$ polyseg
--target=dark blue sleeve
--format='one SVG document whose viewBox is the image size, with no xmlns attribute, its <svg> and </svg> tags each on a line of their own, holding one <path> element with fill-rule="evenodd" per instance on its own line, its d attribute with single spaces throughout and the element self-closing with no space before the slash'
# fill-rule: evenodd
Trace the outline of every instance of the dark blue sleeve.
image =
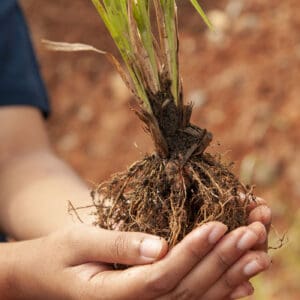
<svg viewBox="0 0 300 300">
<path fill-rule="evenodd" d="M 47 117 L 49 113 L 49 108 L 48 99 L 45 87 L 42 80 L 32 46 L 29 34 L 23 14 L 16 0 L 0 0 L 0 106 L 23 105 L 37 107 Z M 5 242 L 5 238 L 0 232 L 0 243 Z"/>
<path fill-rule="evenodd" d="M 34 53 L 25 19 L 17 1 L 13 0 L 0 0 L 0 106 L 15 105 L 25 105 L 36 107 L 42 111 L 46 117 L 49 113 L 49 107 L 47 93 L 42 79 L 40 74 L 39 69 Z"/>
</svg>

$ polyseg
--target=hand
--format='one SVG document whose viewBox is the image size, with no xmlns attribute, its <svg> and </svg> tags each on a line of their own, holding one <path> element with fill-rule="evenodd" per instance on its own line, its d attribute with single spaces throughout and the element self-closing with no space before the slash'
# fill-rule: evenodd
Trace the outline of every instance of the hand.
<svg viewBox="0 0 300 300">
<path fill-rule="evenodd" d="M 251 202 L 251 203 L 248 208 L 249 210 L 249 217 L 248 224 L 250 224 L 254 222 L 260 222 L 265 225 L 268 234 L 271 226 L 272 216 L 271 211 L 267 204 L 267 203 L 264 199 L 257 197 L 255 202 Z M 268 240 L 267 238 L 265 243 L 261 245 L 257 245 L 256 250 L 263 250 L 267 252 L 268 248 Z"/>
<path fill-rule="evenodd" d="M 263 251 L 250 251 L 253 246 L 264 243 L 266 239 L 266 231 L 263 225 L 257 221 L 246 227 L 242 227 L 237 229 L 223 237 L 214 247 L 206 242 L 212 237 L 210 235 L 203 240 L 198 240 L 198 252 L 195 251 L 196 242 L 190 244 L 190 248 L 186 251 L 179 249 L 179 245 L 183 247 L 183 242 L 190 238 L 193 233 L 172 250 L 178 252 L 178 258 L 173 260 L 177 262 L 179 268 L 179 263 L 182 262 L 182 270 L 188 270 L 182 279 L 176 282 L 176 279 L 180 278 L 180 271 L 171 273 L 164 278 L 169 278 L 169 285 L 173 276 L 174 280 L 174 288 L 169 293 L 158 299 L 163 300 L 175 299 L 204 300 L 235 299 L 247 296 L 253 293 L 253 289 L 251 285 L 248 281 L 251 277 L 262 271 L 267 269 L 270 263 L 269 257 Z M 172 252 L 171 250 L 167 257 L 156 264 L 157 266 L 164 261 Z M 196 230 L 204 232 L 205 227 L 202 227 Z M 219 225 L 215 223 L 209 223 L 205 226 Z M 185 251 L 187 255 L 184 260 Z M 159 280 L 156 282 L 164 282 Z M 157 297 L 152 298 L 157 299 Z"/>
<path fill-rule="evenodd" d="M 8 289 L 11 294 L 6 299 L 112 299 L 165 299 L 190 299 L 213 300 L 223 299 L 232 293 L 251 292 L 246 282 L 252 276 L 268 267 L 269 259 L 265 253 L 256 251 L 249 251 L 254 245 L 264 242 L 266 238 L 266 232 L 264 226 L 260 223 L 254 223 L 246 227 L 240 228 L 224 236 L 227 229 L 225 225 L 217 222 L 211 222 L 196 229 L 166 255 L 167 249 L 166 242 L 156 237 L 140 233 L 124 233 L 108 231 L 84 225 L 77 225 L 36 240 L 12 244 L 13 248 L 12 254 L 17 260 L 7 282 L 15 288 Z M 123 271 L 112 270 L 111 263 L 118 263 L 132 265 L 139 265 Z"/>
<path fill-rule="evenodd" d="M 140 233 L 123 233 L 101 229 L 91 226 L 80 224 L 53 233 L 46 237 L 28 241 L 4 244 L 0 249 L 0 258 L 10 252 L 9 266 L 5 269 L 10 270 L 7 278 L 3 280 L 8 286 L 1 285 L 1 271 L 0 275 L 0 294 L 5 295 L 5 299 L 53 299 L 57 300 L 64 299 L 103 299 L 100 279 L 96 282 L 92 279 L 96 274 L 112 270 L 111 263 L 133 264 L 137 265 L 151 263 L 165 255 L 167 251 L 167 243 L 158 237 Z M 114 289 L 118 287 L 116 282 L 108 288 Z"/>
</svg>

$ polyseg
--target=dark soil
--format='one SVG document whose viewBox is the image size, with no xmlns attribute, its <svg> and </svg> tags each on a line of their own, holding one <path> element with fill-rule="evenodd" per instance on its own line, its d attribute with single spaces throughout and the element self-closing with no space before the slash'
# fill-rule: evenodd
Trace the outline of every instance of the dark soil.
<svg viewBox="0 0 300 300">
<path fill-rule="evenodd" d="M 145 232 L 158 235 L 166 239 L 171 247 L 177 243 L 188 233 L 198 226 L 206 222 L 217 220 L 227 225 L 230 230 L 247 224 L 247 208 L 249 201 L 255 201 L 252 192 L 241 184 L 233 174 L 217 159 L 209 154 L 194 155 L 182 164 L 181 160 L 163 159 L 154 154 L 135 163 L 125 172 L 114 175 L 110 181 L 100 184 L 96 190 L 98 197 L 94 199 L 98 214 L 97 225 L 103 228 L 125 231 L 132 231 Z"/>
</svg>

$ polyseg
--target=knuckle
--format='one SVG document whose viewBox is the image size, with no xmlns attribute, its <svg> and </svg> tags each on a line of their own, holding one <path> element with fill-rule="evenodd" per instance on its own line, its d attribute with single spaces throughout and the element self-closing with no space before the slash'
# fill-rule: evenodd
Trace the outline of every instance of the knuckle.
<svg viewBox="0 0 300 300">
<path fill-rule="evenodd" d="M 117 236 L 114 240 L 114 241 L 110 246 L 110 251 L 113 260 L 118 260 L 119 258 L 123 258 L 126 256 L 128 256 L 129 247 L 129 243 L 128 239 L 125 234 L 121 234 L 121 233 L 117 235 Z"/>
<path fill-rule="evenodd" d="M 226 252 L 220 249 L 217 249 L 215 253 L 215 257 L 217 264 L 221 269 L 225 270 L 229 268 L 231 264 L 230 261 L 231 261 Z"/>
<path fill-rule="evenodd" d="M 198 261 L 202 260 L 204 256 L 203 253 L 203 248 L 200 252 L 199 249 L 196 249 L 190 246 L 186 251 L 188 256 L 188 257 L 192 257 L 194 260 Z"/>
</svg>

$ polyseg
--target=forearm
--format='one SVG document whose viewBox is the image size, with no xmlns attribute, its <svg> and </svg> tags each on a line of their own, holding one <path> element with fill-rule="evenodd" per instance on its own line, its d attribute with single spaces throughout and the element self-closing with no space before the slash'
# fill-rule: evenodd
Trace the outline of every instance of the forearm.
<svg viewBox="0 0 300 300">
<path fill-rule="evenodd" d="M 51 237 L 47 236 L 46 238 L 42 238 L 25 241 L 9 243 L 4 243 L 0 244 L 0 266 L 0 298 L 4 300 L 38 299 L 44 299 L 44 297 L 36 297 L 37 293 L 41 290 L 43 286 L 48 284 L 47 273 L 50 267 L 49 263 L 45 267 L 46 261 L 47 261 L 53 264 L 53 258 L 48 254 L 54 253 L 54 249 L 59 247 L 59 243 L 51 247 Z M 48 293 L 44 293 L 45 298 Z M 58 288 L 57 285 L 52 288 Z M 53 299 L 61 299 L 59 298 L 50 298 Z"/>
<path fill-rule="evenodd" d="M 12 271 L 13 267 L 12 262 L 10 258 L 10 254 L 12 251 L 12 247 L 8 247 L 8 246 L 4 244 L 0 244 L 0 266 L 1 264 L 0 273 L 0 292 L 1 296 L 5 299 L 9 299 L 10 298 L 8 294 L 11 287 L 10 286 L 10 272 Z"/>
<path fill-rule="evenodd" d="M 27 281 L 30 280 L 21 270 L 23 269 L 24 258 L 28 260 L 31 255 L 35 255 L 35 241 L 29 242 L 25 242 L 11 243 L 6 243 L 0 244 L 0 266 L 1 264 L 0 273 L 0 291 L 1 299 L 10 300 L 15 299 L 19 299 L 18 295 L 19 293 L 19 285 L 17 273 L 19 273 L 20 277 L 26 278 Z"/>
<path fill-rule="evenodd" d="M 22 153 L 7 160 L 1 168 L 0 175 L 0 226 L 6 233 L 16 239 L 26 239 L 38 237 L 53 231 L 71 223 L 78 221 L 73 215 L 68 212 L 68 201 L 71 201 L 75 207 L 89 205 L 90 201 L 88 188 L 70 168 L 53 154 L 48 148 L 42 148 L 28 153 Z M 82 211 L 82 217 L 86 223 L 92 223 L 92 217 L 88 211 Z"/>
</svg>

